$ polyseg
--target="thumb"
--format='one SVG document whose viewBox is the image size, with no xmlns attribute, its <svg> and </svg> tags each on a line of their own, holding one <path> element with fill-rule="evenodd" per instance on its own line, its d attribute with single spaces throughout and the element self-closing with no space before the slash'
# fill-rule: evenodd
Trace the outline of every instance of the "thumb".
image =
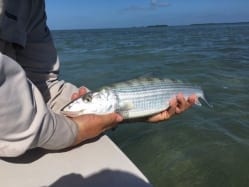
<svg viewBox="0 0 249 187">
<path fill-rule="evenodd" d="M 99 135 L 108 129 L 109 129 L 115 126 L 115 125 L 123 120 L 123 117 L 120 115 L 116 113 L 110 113 L 112 114 L 102 115 L 97 115 L 91 114 L 87 115 L 83 115 L 76 117 L 72 118 L 72 119 L 76 124 L 78 127 L 78 132 L 77 137 L 75 143 L 75 145 L 80 142 L 88 139 L 93 138 Z"/>
<path fill-rule="evenodd" d="M 95 122 L 100 129 L 101 132 L 105 132 L 105 131 L 114 127 L 120 122 L 123 120 L 123 117 L 120 115 L 116 113 L 110 113 L 112 114 L 101 115 L 97 115 L 93 116 L 95 117 Z"/>
<path fill-rule="evenodd" d="M 123 117 L 120 115 L 116 113 L 110 113 L 112 114 L 100 115 L 95 115 L 96 120 L 95 122 L 99 124 L 103 124 L 103 126 L 110 127 L 108 126 L 112 126 L 122 121 L 123 121 Z"/>
</svg>

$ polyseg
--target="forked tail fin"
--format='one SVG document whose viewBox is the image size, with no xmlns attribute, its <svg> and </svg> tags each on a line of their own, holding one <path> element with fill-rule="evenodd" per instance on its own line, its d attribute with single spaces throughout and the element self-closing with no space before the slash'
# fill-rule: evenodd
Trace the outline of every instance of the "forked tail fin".
<svg viewBox="0 0 249 187">
<path fill-rule="evenodd" d="M 203 95 L 198 97 L 197 101 L 195 103 L 196 105 L 201 106 L 202 106 L 202 102 L 203 103 L 209 107 L 209 108 L 213 108 L 213 105 L 208 102 L 204 94 Z"/>
</svg>

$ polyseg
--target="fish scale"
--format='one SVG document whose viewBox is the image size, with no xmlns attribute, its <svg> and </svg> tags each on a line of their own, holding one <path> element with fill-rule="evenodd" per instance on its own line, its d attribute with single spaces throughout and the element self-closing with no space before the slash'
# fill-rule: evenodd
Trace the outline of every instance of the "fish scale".
<svg viewBox="0 0 249 187">
<path fill-rule="evenodd" d="M 186 88 L 178 86 L 173 87 L 165 84 L 165 81 L 164 84 L 160 82 L 160 85 L 150 85 L 149 83 L 146 85 L 139 85 L 125 89 L 120 89 L 114 88 L 114 91 L 118 98 L 122 102 L 122 106 L 119 106 L 121 109 L 124 104 L 123 103 L 127 103 L 128 107 L 130 102 L 131 104 L 132 102 L 132 108 L 125 110 L 119 110 L 120 113 L 126 118 L 132 118 L 145 116 L 160 112 L 168 108 L 169 104 L 169 100 L 179 93 L 180 92 L 185 90 Z M 191 94 L 189 90 L 188 93 L 189 91 L 188 95 L 185 91 L 185 97 L 187 97 L 196 92 L 196 90 L 191 89 L 193 90 Z"/>
<path fill-rule="evenodd" d="M 195 94 L 199 100 L 199 97 L 206 102 L 203 91 L 199 86 L 195 86 L 188 83 L 184 83 L 180 81 L 171 80 L 167 79 L 149 78 L 150 79 L 142 78 L 137 78 L 139 79 L 130 80 L 126 82 L 117 83 L 110 86 L 103 87 L 100 91 L 87 93 L 87 95 L 77 99 L 71 102 L 62 109 L 62 113 L 69 116 L 75 116 L 85 114 L 106 114 L 114 112 L 120 113 L 124 118 L 128 119 L 149 116 L 162 111 L 169 107 L 169 101 L 179 93 L 181 93 L 185 96 L 186 100 L 190 95 Z M 195 104 L 200 104 L 198 99 Z"/>
</svg>

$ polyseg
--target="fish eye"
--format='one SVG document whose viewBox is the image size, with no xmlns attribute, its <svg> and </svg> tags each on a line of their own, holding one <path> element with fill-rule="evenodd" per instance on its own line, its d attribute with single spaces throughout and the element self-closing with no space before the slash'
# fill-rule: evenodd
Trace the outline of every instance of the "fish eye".
<svg viewBox="0 0 249 187">
<path fill-rule="evenodd" d="M 83 101 L 87 102 L 91 102 L 92 100 L 92 96 L 89 94 L 85 94 L 87 95 L 83 96 Z"/>
</svg>

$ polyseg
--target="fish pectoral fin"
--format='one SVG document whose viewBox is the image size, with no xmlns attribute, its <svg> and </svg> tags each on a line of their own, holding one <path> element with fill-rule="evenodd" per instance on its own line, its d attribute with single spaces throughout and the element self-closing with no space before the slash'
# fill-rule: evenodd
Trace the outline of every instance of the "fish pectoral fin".
<svg viewBox="0 0 249 187">
<path fill-rule="evenodd" d="M 130 110 L 134 108 L 134 105 L 132 101 L 125 101 L 127 102 L 122 102 L 120 105 L 120 109 L 118 110 L 122 111 L 125 111 Z"/>
</svg>

